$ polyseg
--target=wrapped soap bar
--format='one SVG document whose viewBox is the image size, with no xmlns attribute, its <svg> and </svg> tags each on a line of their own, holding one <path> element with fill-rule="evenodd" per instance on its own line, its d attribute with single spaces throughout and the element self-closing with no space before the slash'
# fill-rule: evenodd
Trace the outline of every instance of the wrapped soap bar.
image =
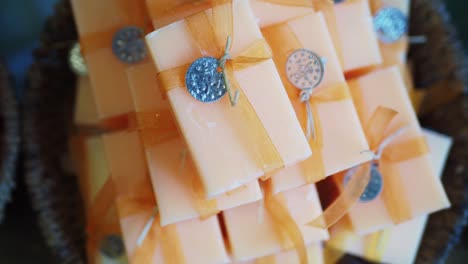
<svg viewBox="0 0 468 264">
<path fill-rule="evenodd" d="M 125 72 L 128 67 L 136 63 L 148 61 L 147 51 L 143 39 L 144 33 L 148 31 L 147 17 L 143 0 L 134 1 L 120 0 L 104 0 L 100 1 L 86 0 L 71 0 L 73 11 L 80 37 L 81 48 L 88 68 L 99 119 L 104 119 L 126 114 L 133 111 L 133 106 Z"/>
<path fill-rule="evenodd" d="M 372 156 L 362 151 L 369 148 L 351 97 L 338 59 L 331 40 L 323 14 L 319 12 L 278 23 L 262 28 L 262 32 L 272 49 L 274 60 L 296 114 L 309 141 L 313 154 L 310 158 L 300 164 L 272 173 L 272 185 L 275 193 L 324 179 L 325 177 L 347 169 L 370 160 Z"/>
<path fill-rule="evenodd" d="M 80 125 L 95 125 L 99 123 L 99 119 L 97 113 L 96 105 L 94 99 L 91 86 L 90 80 L 88 77 L 80 76 L 77 81 L 77 87 L 75 107 L 75 114 L 74 118 L 75 124 Z"/>
<path fill-rule="evenodd" d="M 224 263 L 229 261 L 224 245 L 223 238 L 217 217 L 213 216 L 204 220 L 194 219 L 162 227 L 159 223 L 159 216 L 155 199 L 142 150 L 140 140 L 136 132 L 129 133 L 123 132 L 119 133 L 108 134 L 103 137 L 110 171 L 117 196 L 117 206 L 126 249 L 131 263 Z M 200 237 L 203 237 L 203 243 L 200 243 Z"/>
<path fill-rule="evenodd" d="M 344 221 L 341 221 L 331 229 L 331 238 L 326 245 L 333 248 L 380 263 L 414 263 L 414 262 L 426 224 L 428 216 L 424 215 L 416 218 L 412 220 L 384 230 L 361 237 L 352 234 Z M 425 129 L 424 134 L 426 138 L 431 152 L 431 162 L 435 169 L 438 176 L 442 175 L 445 162 L 451 146 L 451 138 Z"/>
<path fill-rule="evenodd" d="M 348 213 L 353 228 L 356 233 L 362 235 L 407 221 L 422 215 L 437 211 L 448 207 L 449 203 L 440 180 L 436 177 L 431 162 L 426 142 L 422 135 L 420 127 L 406 90 L 401 74 L 397 67 L 392 67 L 375 71 L 349 82 L 350 89 L 362 123 L 370 137 L 373 132 L 371 147 L 377 154 L 378 161 L 371 173 L 371 179 L 366 191 L 360 200 Z M 382 132 L 385 133 L 383 137 L 375 134 L 377 128 L 370 125 L 375 117 L 375 112 L 382 106 L 397 110 L 397 115 Z M 340 190 L 344 190 L 347 181 L 354 176 L 353 172 L 337 174 L 333 178 Z M 379 137 L 384 139 L 381 144 L 375 145 Z"/>
<path fill-rule="evenodd" d="M 200 182 L 200 178 L 189 154 L 185 143 L 174 124 L 175 120 L 172 115 L 169 102 L 163 99 L 158 89 L 156 70 L 152 63 L 147 63 L 130 68 L 127 73 L 134 100 L 136 112 L 140 119 L 146 117 L 145 113 L 160 113 L 160 119 L 159 128 L 143 130 L 140 135 L 145 153 L 153 186 L 158 204 L 161 222 L 162 226 L 202 216 L 202 217 L 244 204 L 257 201 L 263 197 L 258 181 L 253 181 L 233 191 L 210 200 L 205 199 L 205 194 Z M 154 142 L 155 133 L 165 132 L 164 128 L 172 125 L 172 129 L 167 132 L 173 134 L 158 142 Z"/>
<path fill-rule="evenodd" d="M 335 5 L 335 9 L 337 30 L 339 36 L 343 59 L 343 70 L 347 76 L 355 76 L 372 68 L 381 64 L 382 59 L 376 34 L 374 30 L 372 14 L 367 0 L 355 0 L 348 1 Z"/>
<path fill-rule="evenodd" d="M 280 227 L 274 223 L 274 219 L 270 214 L 264 201 L 260 201 L 228 210 L 223 212 L 223 217 L 226 229 L 232 256 L 235 261 L 246 261 L 261 257 L 272 255 L 283 250 L 292 248 L 292 241 L 282 235 L 283 230 L 279 230 L 284 224 Z M 322 212 L 315 185 L 311 184 L 290 190 L 276 196 L 280 201 L 282 205 L 286 207 L 288 212 L 294 220 L 299 228 L 306 246 L 329 238 L 327 230 L 304 225 Z"/>
<path fill-rule="evenodd" d="M 259 264 L 263 263 L 268 264 L 282 263 L 293 264 L 299 264 L 300 262 L 296 253 L 294 250 L 289 250 L 283 252 L 277 253 L 273 255 L 261 258 L 255 260 L 239 262 L 233 262 L 233 264 Z M 313 264 L 320 264 L 325 263 L 322 245 L 319 243 L 313 244 L 307 247 L 308 263 Z"/>
<path fill-rule="evenodd" d="M 213 2 L 214 7 L 155 31 L 146 37 L 153 58 L 162 84 L 161 88 L 166 94 L 201 179 L 208 199 L 237 188 L 262 176 L 265 172 L 297 163 L 309 157 L 311 152 L 275 67 L 269 50 L 256 23 L 248 2 L 243 0 Z"/>
<path fill-rule="evenodd" d="M 119 227 L 117 212 L 115 206 L 112 206 L 106 214 L 99 216 L 93 214 L 95 202 L 99 203 L 100 196 L 100 192 L 108 182 L 109 174 L 105 156 L 103 143 L 101 137 L 97 136 L 92 137 L 74 136 L 72 139 L 72 154 L 81 191 L 87 217 L 87 225 L 88 229 L 87 244 L 88 258 L 90 263 L 105 264 L 111 264 L 127 263 L 126 255 L 121 236 L 121 231 Z"/>
</svg>

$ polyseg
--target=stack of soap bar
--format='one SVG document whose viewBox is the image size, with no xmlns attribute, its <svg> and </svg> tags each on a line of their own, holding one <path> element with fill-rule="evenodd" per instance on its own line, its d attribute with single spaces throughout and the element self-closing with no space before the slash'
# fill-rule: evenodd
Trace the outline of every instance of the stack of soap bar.
<svg viewBox="0 0 468 264">
<path fill-rule="evenodd" d="M 366 123 L 374 112 L 380 105 L 398 111 L 398 115 L 392 122 L 387 131 L 395 131 L 404 126 L 408 126 L 404 134 L 394 141 L 395 143 L 421 136 L 422 132 L 409 98 L 400 72 L 397 67 L 393 67 L 378 70 L 348 82 L 354 99 L 361 98 L 355 101 L 359 114 L 362 123 Z M 403 186 L 401 186 L 401 195 L 405 195 L 408 201 L 412 216 L 416 217 L 437 211 L 449 207 L 449 202 L 443 188 L 432 167 L 429 153 L 394 165 L 398 168 Z M 394 225 L 392 219 L 387 211 L 381 196 L 369 202 L 356 204 L 348 214 L 355 232 L 362 235 Z M 334 179 L 339 188 L 343 190 L 343 175 L 337 175 Z"/>
<path fill-rule="evenodd" d="M 146 193 L 152 193 L 152 186 L 148 174 L 143 151 L 137 132 L 128 133 L 122 132 L 110 134 L 104 136 L 104 144 L 110 171 L 113 180 L 117 195 L 117 200 L 127 197 L 138 197 L 139 194 Z M 228 257 L 224 245 L 223 238 L 218 220 L 215 215 L 204 220 L 194 219 L 163 227 L 161 232 L 165 232 L 166 228 L 172 230 L 178 241 L 178 246 L 186 259 L 193 263 L 224 263 L 228 261 Z M 120 222 L 124 238 L 125 245 L 130 259 L 134 257 L 134 254 L 139 246 L 138 241 L 142 234 L 144 228 L 152 218 L 154 214 L 154 208 L 147 211 L 136 212 L 132 215 L 128 216 L 121 215 Z M 167 241 L 163 240 L 158 240 L 154 245 L 154 254 L 153 263 L 165 263 L 164 257 L 164 253 L 162 249 Z M 120 214 L 122 214 L 122 206 L 118 201 L 118 209 Z M 204 243 L 199 243 L 202 236 Z M 155 207 L 154 197 L 151 197 Z M 146 204 L 152 202 L 146 200 Z M 152 226 L 160 224 L 156 223 Z"/>
<path fill-rule="evenodd" d="M 263 202 L 258 202 L 223 211 L 223 216 L 232 256 L 235 261 L 246 261 L 261 257 L 267 256 L 292 247 L 291 243 L 283 243 L 278 232 L 274 226 L 273 221 L 266 208 Z M 306 224 L 323 212 L 314 183 L 293 190 L 287 191 L 278 198 L 284 204 L 299 227 L 302 233 L 305 243 L 308 245 L 328 239 L 328 231 L 323 229 L 307 226 Z"/>
<path fill-rule="evenodd" d="M 135 26 L 140 27 L 143 31 L 147 28 L 145 11 L 143 8 L 145 2 L 141 0 L 129 2 L 125 0 L 104 0 L 100 1 L 86 0 L 72 0 L 71 2 L 80 37 L 82 48 L 88 69 L 98 113 L 100 119 L 108 118 L 124 114 L 133 111 L 133 106 L 126 76 L 124 71 L 131 65 L 120 61 L 113 52 L 112 47 L 114 34 L 119 30 L 127 26 Z"/>
<path fill-rule="evenodd" d="M 320 123 L 323 136 L 323 148 L 312 155 L 321 155 L 323 160 L 324 176 L 325 177 L 367 161 L 372 157 L 367 153 L 362 152 L 369 148 L 351 98 L 329 102 L 319 102 L 317 108 L 319 120 L 313 120 Z M 272 47 L 274 56 L 287 56 L 294 51 L 286 51 L 280 47 L 288 44 L 280 43 L 274 44 L 279 38 L 283 37 L 285 43 L 290 40 L 288 35 L 284 33 L 284 29 L 290 30 L 296 37 L 301 47 L 315 53 L 326 60 L 323 79 L 312 93 L 312 98 L 315 92 L 322 92 L 336 85 L 342 85 L 344 90 L 349 93 L 347 86 L 322 13 L 319 12 L 288 20 L 281 24 L 275 23 L 271 26 L 262 28 L 263 34 Z M 302 164 L 288 167 L 273 174 L 272 180 L 274 193 L 301 186 L 306 183 Z M 305 132 L 307 129 L 307 118 L 306 105 L 300 99 L 300 89 L 292 87 L 287 90 L 291 102 Z M 284 77 L 283 82 L 287 85 L 286 65 L 280 65 L 281 61 L 275 60 L 277 68 Z M 260 18 L 268 13 L 264 11 L 257 14 Z M 283 21 L 278 18 L 278 22 Z"/>
<path fill-rule="evenodd" d="M 365 254 L 369 251 L 369 247 L 373 245 L 368 243 L 373 234 L 363 237 L 350 234 L 345 237 L 346 241 L 335 241 L 333 236 L 339 236 L 339 230 L 347 231 L 343 220 L 331 229 L 331 241 L 327 242 L 327 246 L 358 256 L 365 258 L 371 261 L 386 263 L 414 263 L 418 248 L 427 222 L 428 216 L 424 215 L 407 222 L 385 230 L 384 239 L 381 244 L 381 257 Z M 431 151 L 431 161 L 436 171 L 436 174 L 440 177 L 442 173 L 450 148 L 452 140 L 448 137 L 425 129 L 424 133 Z"/>
<path fill-rule="evenodd" d="M 145 146 L 145 152 L 151 178 L 159 208 L 161 223 L 162 226 L 201 216 L 200 215 L 197 206 L 197 200 L 205 197 L 197 197 L 193 186 L 195 181 L 199 181 L 200 179 L 182 137 L 175 130 L 175 136 L 172 137 L 159 144 Z M 170 106 L 168 101 L 163 99 L 161 93 L 158 88 L 158 83 L 156 77 L 156 69 L 152 63 L 147 63 L 130 68 L 127 73 L 134 100 L 136 111 L 146 113 L 150 112 L 170 114 Z M 223 194 L 216 198 L 217 209 L 224 210 L 262 199 L 262 193 L 259 185 L 257 181 L 253 181 L 228 194 Z"/>
<path fill-rule="evenodd" d="M 346 75 L 350 75 L 354 76 L 360 72 L 364 72 L 382 63 L 382 59 L 376 34 L 374 30 L 371 11 L 367 0 L 358 0 L 354 1 L 348 1 L 335 5 L 335 9 L 337 26 L 337 31 L 339 36 L 343 59 L 343 69 Z"/>
<path fill-rule="evenodd" d="M 245 131 L 240 131 L 237 122 L 231 121 L 234 111 L 226 96 L 217 102 L 205 103 L 198 101 L 191 96 L 186 87 L 182 86 L 167 91 L 167 96 L 175 115 L 184 138 L 188 146 L 208 197 L 211 198 L 237 188 L 262 176 L 265 172 L 255 159 L 256 154 L 246 141 Z M 235 71 L 234 75 L 239 85 L 255 111 L 259 119 L 286 166 L 292 165 L 309 157 L 311 152 L 280 79 L 277 71 L 272 60 L 267 60 L 249 68 Z M 179 21 L 155 31 L 147 36 L 147 42 L 158 71 L 163 71 L 189 64 L 206 55 L 200 52 L 184 21 Z M 251 10 L 247 0 L 239 0 L 232 3 L 234 32 L 232 38 L 231 58 L 235 58 L 256 41 L 262 40 L 262 36 Z M 211 9 L 206 11 L 209 17 Z"/>
</svg>

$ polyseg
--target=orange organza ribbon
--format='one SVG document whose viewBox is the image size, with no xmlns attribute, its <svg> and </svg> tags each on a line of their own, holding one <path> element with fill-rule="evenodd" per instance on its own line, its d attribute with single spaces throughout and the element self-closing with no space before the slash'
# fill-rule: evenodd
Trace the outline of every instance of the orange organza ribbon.
<svg viewBox="0 0 468 264">
<path fill-rule="evenodd" d="M 233 91 L 240 92 L 236 106 L 232 108 L 242 122 L 238 126 L 243 126 L 244 130 L 250 132 L 245 134 L 249 143 L 247 146 L 254 148 L 251 153 L 256 153 L 255 158 L 259 166 L 266 172 L 283 167 L 284 163 L 280 155 L 252 106 L 237 81 L 234 75 L 234 71 L 245 69 L 266 61 L 271 58 L 271 52 L 267 44 L 262 40 L 257 40 L 246 48 L 240 55 L 235 58 L 227 60 L 225 70 Z M 201 53 L 210 56 L 219 58 L 225 53 L 224 49 L 227 39 L 233 36 L 233 24 L 232 3 L 228 0 L 211 0 L 212 12 L 212 22 L 204 12 L 200 12 L 185 19 L 186 24 L 189 31 L 197 44 L 197 47 Z M 183 65 L 175 68 L 160 72 L 159 77 L 163 89 L 167 92 L 175 88 L 181 87 L 185 87 L 185 75 L 189 65 Z"/>
<path fill-rule="evenodd" d="M 265 194 L 264 201 L 267 211 L 272 218 L 275 229 L 283 240 L 283 244 L 287 244 L 287 242 L 291 241 L 298 255 L 301 264 L 307 264 L 308 262 L 307 248 L 305 244 L 304 239 L 300 230 L 297 224 L 288 211 L 285 205 L 281 200 L 284 200 L 283 194 L 274 195 L 272 191 L 271 181 L 266 181 L 268 182 L 264 182 L 264 188 Z"/>
<path fill-rule="evenodd" d="M 406 196 L 400 191 L 403 185 L 402 178 L 396 165 L 401 162 L 421 156 L 428 153 L 428 147 L 423 137 L 417 137 L 412 139 L 403 141 L 398 143 L 392 143 L 384 149 L 382 155 L 378 161 L 380 172 L 383 178 L 383 186 L 382 197 L 388 212 L 395 223 L 400 223 L 412 217 L 408 202 Z M 324 228 L 328 228 L 342 218 L 358 201 L 360 197 L 365 190 L 370 180 L 370 174 L 371 162 L 368 162 L 358 167 L 357 171 L 351 178 L 348 184 L 338 198 L 324 211 L 322 215 L 310 222 L 309 225 Z M 385 133 L 390 123 L 397 114 L 397 112 L 388 108 L 378 107 L 371 117 L 364 129 L 367 139 L 372 150 L 377 151 L 385 137 Z"/>
<path fill-rule="evenodd" d="M 101 49 L 112 49 L 112 40 L 116 32 L 123 27 L 128 26 L 136 26 L 142 28 L 146 33 L 151 29 L 148 24 L 146 10 L 145 5 L 143 0 L 132 1 L 124 0 L 116 0 L 108 3 L 114 4 L 116 9 L 125 10 L 125 11 L 120 12 L 125 14 L 125 17 L 120 18 L 125 21 L 120 23 L 122 24 L 117 24 L 110 28 L 105 31 L 94 32 L 85 34 L 80 36 L 80 43 L 83 55 L 92 53 Z"/>
<path fill-rule="evenodd" d="M 320 117 L 318 114 L 318 104 L 322 103 L 339 101 L 351 99 L 349 91 L 345 83 L 339 83 L 328 87 L 319 88 L 311 94 L 309 101 L 311 106 L 315 130 L 315 137 L 309 139 L 309 144 L 312 150 L 313 154 L 309 159 L 301 163 L 305 173 L 307 182 L 311 183 L 319 181 L 326 177 L 325 172 L 322 154 L 323 142 L 323 132 L 320 123 Z M 265 38 L 272 48 L 273 54 L 273 59 L 278 69 L 284 69 L 289 55 L 294 51 L 303 47 L 295 34 L 287 23 L 283 23 L 272 26 L 262 29 Z M 286 74 L 285 70 L 280 70 L 280 75 L 289 97 L 292 102 L 300 100 L 300 92 L 302 91 L 291 84 Z M 296 113 L 300 116 L 300 121 L 304 130 L 306 130 L 308 117 L 306 111 L 301 111 L 296 109 Z"/>
</svg>

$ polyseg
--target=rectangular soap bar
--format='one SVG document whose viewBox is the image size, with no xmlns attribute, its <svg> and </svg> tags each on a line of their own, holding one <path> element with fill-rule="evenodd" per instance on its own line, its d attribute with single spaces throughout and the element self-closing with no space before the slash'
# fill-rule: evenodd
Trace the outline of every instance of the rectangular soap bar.
<svg viewBox="0 0 468 264">
<path fill-rule="evenodd" d="M 398 115 L 392 122 L 387 131 L 391 133 L 402 127 L 407 126 L 406 132 L 395 139 L 395 143 L 421 136 L 421 130 L 410 100 L 400 72 L 396 66 L 377 70 L 359 78 L 349 81 L 349 85 L 359 111 L 361 123 L 366 123 L 379 105 L 398 111 Z M 425 154 L 419 157 L 400 162 L 394 165 L 398 170 L 402 181 L 401 194 L 406 196 L 412 216 L 416 217 L 446 208 L 450 205 L 440 180 L 436 176 L 431 164 L 430 155 Z M 356 204 L 348 214 L 350 218 L 355 232 L 362 235 L 382 229 L 393 225 L 393 221 L 387 211 L 381 196 L 369 202 Z M 343 175 L 338 175 L 334 179 L 339 188 L 343 188 Z"/>
<path fill-rule="evenodd" d="M 241 262 L 233 262 L 233 264 L 248 264 L 269 263 L 275 263 L 296 264 L 300 264 L 300 261 L 295 250 L 288 250 L 276 254 L 259 259 Z M 317 243 L 318 244 L 313 244 L 307 247 L 308 261 L 309 264 L 320 264 L 325 263 L 324 258 L 323 248 L 321 244 Z"/>
<path fill-rule="evenodd" d="M 314 8 L 312 6 L 308 7 L 307 6 L 289 5 L 275 3 L 275 1 L 254 0 L 250 0 L 250 4 L 252 8 L 254 14 L 258 22 L 259 27 L 262 28 L 270 26 L 284 22 L 294 18 L 306 15 L 314 12 Z"/>
<path fill-rule="evenodd" d="M 370 245 L 368 243 L 371 235 L 361 237 L 354 235 L 350 235 L 347 239 L 345 243 L 327 243 L 327 245 L 336 249 L 377 262 L 386 263 L 414 263 L 415 259 L 428 217 L 426 214 L 407 222 L 385 230 L 385 241 L 382 242 L 382 255 L 380 259 L 376 259 L 375 257 L 364 254 Z M 451 138 L 426 129 L 424 133 L 431 151 L 431 161 L 438 176 L 441 177 L 446 160 L 452 143 Z M 332 241 L 337 232 L 338 227 L 334 226 L 331 230 Z M 341 221 L 338 225 L 342 225 Z"/>
<path fill-rule="evenodd" d="M 318 119 L 313 122 L 319 122 L 320 126 L 316 124 L 315 127 L 320 127 L 323 138 L 323 146 L 319 153 L 322 157 L 325 177 L 350 168 L 367 161 L 371 159 L 371 155 L 362 151 L 369 148 L 351 97 L 350 95 L 348 99 L 324 102 L 320 100 L 317 104 Z M 312 93 L 312 98 L 316 94 L 327 90 L 336 85 L 342 85 L 344 90 L 349 94 L 348 88 L 338 59 L 331 40 L 323 14 L 320 12 L 287 21 L 286 25 L 296 37 L 302 47 L 315 53 L 326 60 L 322 81 L 317 86 Z M 306 183 L 304 173 L 301 168 L 301 164 L 288 167 L 274 174 L 272 178 L 273 189 L 275 193 L 300 186 Z M 300 90 L 293 86 L 292 91 L 288 91 L 289 97 L 298 118 L 305 132 L 307 129 L 307 105 L 300 100 Z M 268 42 L 276 41 L 282 32 L 277 25 L 261 29 Z M 294 52 L 280 49 L 285 44 L 279 43 L 272 46 L 274 56 L 286 52 Z M 276 65 L 281 74 L 286 75 L 286 65 Z M 284 35 L 284 42 L 290 41 L 288 36 Z M 283 78 L 284 83 L 290 81 Z"/>
<path fill-rule="evenodd" d="M 286 248 L 284 248 L 278 232 L 274 228 L 273 221 L 265 207 L 263 202 L 257 202 L 224 211 L 223 216 L 232 256 L 235 261 L 246 261 L 261 257 L 267 256 L 292 247 L 292 243 L 287 243 Z M 322 211 L 315 185 L 311 184 L 283 193 L 278 198 L 287 208 L 292 217 L 293 217 L 301 230 L 302 234 L 307 245 L 328 239 L 328 232 L 329 231 L 305 225 L 319 215 Z"/>
<path fill-rule="evenodd" d="M 182 86 L 170 90 L 167 95 L 186 143 L 198 170 L 208 197 L 214 197 L 243 185 L 256 179 L 264 174 L 264 169 L 259 166 L 251 147 L 247 142 L 248 138 L 232 118 L 235 112 L 229 102 L 227 96 L 216 102 L 204 103 L 198 101 L 189 94 L 186 87 Z M 273 62 L 269 59 L 246 69 L 234 71 L 234 76 L 248 99 L 286 166 L 294 164 L 305 159 L 312 154 L 285 92 Z M 190 64 L 200 57 L 209 55 L 200 52 L 184 21 L 179 21 L 155 31 L 147 36 L 147 42 L 157 68 L 159 72 Z M 256 41 L 262 40 L 262 36 L 251 10 L 247 0 L 233 0 L 233 18 L 234 32 L 232 38 L 231 58 L 235 58 Z M 205 12 L 210 19 L 211 8 Z"/>
<path fill-rule="evenodd" d="M 354 1 L 347 1 L 335 5 L 335 7 L 337 30 L 339 36 L 343 59 L 343 69 L 346 74 L 351 74 L 371 68 L 382 63 L 382 59 L 376 34 L 374 30 L 372 16 L 368 1 L 366 0 L 358 0 Z"/>
<path fill-rule="evenodd" d="M 119 133 L 107 134 L 103 138 L 110 170 L 118 197 L 126 197 L 137 196 L 141 193 L 146 193 L 151 192 L 152 187 L 145 164 L 144 155 L 141 149 L 140 142 L 137 134 L 133 131 L 133 136 L 129 136 L 125 131 Z M 223 238 L 218 220 L 215 215 L 205 220 L 194 219 L 171 225 L 170 228 L 175 227 L 175 234 L 180 242 L 180 248 L 185 258 L 192 263 L 206 264 L 211 263 L 224 263 L 228 262 L 228 257 L 224 245 Z M 142 212 L 129 216 L 122 216 L 122 205 L 118 202 L 118 209 L 121 216 L 120 221 L 124 238 L 124 243 L 130 259 L 138 246 L 137 241 L 142 234 L 143 229 L 151 219 L 154 211 L 150 209 L 146 212 Z M 155 244 L 153 263 L 158 264 L 167 262 L 164 259 L 164 255 L 161 249 L 161 244 L 167 242 L 159 240 Z M 200 243 L 200 237 L 203 237 L 203 243 Z"/>
<path fill-rule="evenodd" d="M 187 146 L 177 130 L 174 136 L 169 138 L 159 144 L 144 146 L 151 179 L 158 203 L 161 222 L 162 226 L 201 216 L 197 207 L 197 200 L 201 198 L 196 196 L 193 185 L 195 181 L 200 181 L 200 177 L 187 150 Z M 150 112 L 171 114 L 170 106 L 168 101 L 163 99 L 161 92 L 159 91 L 155 66 L 151 63 L 147 63 L 130 68 L 127 72 L 134 100 L 136 111 L 149 113 Z M 262 198 L 262 194 L 258 181 L 253 181 L 238 189 L 227 194 L 223 194 L 215 198 L 218 209 L 223 210 L 239 206 L 248 203 L 257 201 Z"/>
<path fill-rule="evenodd" d="M 77 78 L 77 83 L 75 109 L 75 117 L 74 115 L 75 124 L 80 125 L 96 125 L 99 121 L 96 106 L 89 77 L 85 76 L 81 76 Z"/>
<path fill-rule="evenodd" d="M 143 0 L 132 1 L 122 0 L 102 0 L 98 1 L 90 0 L 71 0 L 73 11 L 80 37 L 81 47 L 88 69 L 97 108 L 98 115 L 100 119 L 107 118 L 128 113 L 134 111 L 127 79 L 124 71 L 135 64 L 129 64 L 119 60 L 113 52 L 112 46 L 114 34 L 119 30 L 127 26 L 135 26 L 140 27 L 143 31 L 146 30 L 146 17 Z M 142 61 L 148 61 L 147 58 Z"/>
</svg>

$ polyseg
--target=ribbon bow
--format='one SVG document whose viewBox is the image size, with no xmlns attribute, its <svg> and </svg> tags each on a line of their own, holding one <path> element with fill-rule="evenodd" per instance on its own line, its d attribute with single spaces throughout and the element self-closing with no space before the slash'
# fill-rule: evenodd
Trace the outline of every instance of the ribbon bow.
<svg viewBox="0 0 468 264">
<path fill-rule="evenodd" d="M 344 216 L 357 203 L 370 181 L 370 171 L 372 162 L 378 162 L 380 172 L 383 178 L 383 186 L 382 197 L 389 213 L 396 224 L 411 219 L 411 210 L 405 195 L 401 192 L 402 182 L 396 164 L 428 153 L 428 147 L 423 137 L 418 137 L 400 142 L 396 143 L 393 141 L 402 134 L 405 128 L 401 128 L 387 137 L 385 137 L 385 132 L 394 118 L 398 113 L 391 109 L 383 107 L 378 107 L 371 117 L 365 128 L 365 132 L 370 146 L 374 154 L 374 160 L 363 164 L 358 167 L 345 188 L 338 198 L 324 211 L 322 215 L 307 224 L 309 225 L 322 228 L 329 228 Z"/>
</svg>

